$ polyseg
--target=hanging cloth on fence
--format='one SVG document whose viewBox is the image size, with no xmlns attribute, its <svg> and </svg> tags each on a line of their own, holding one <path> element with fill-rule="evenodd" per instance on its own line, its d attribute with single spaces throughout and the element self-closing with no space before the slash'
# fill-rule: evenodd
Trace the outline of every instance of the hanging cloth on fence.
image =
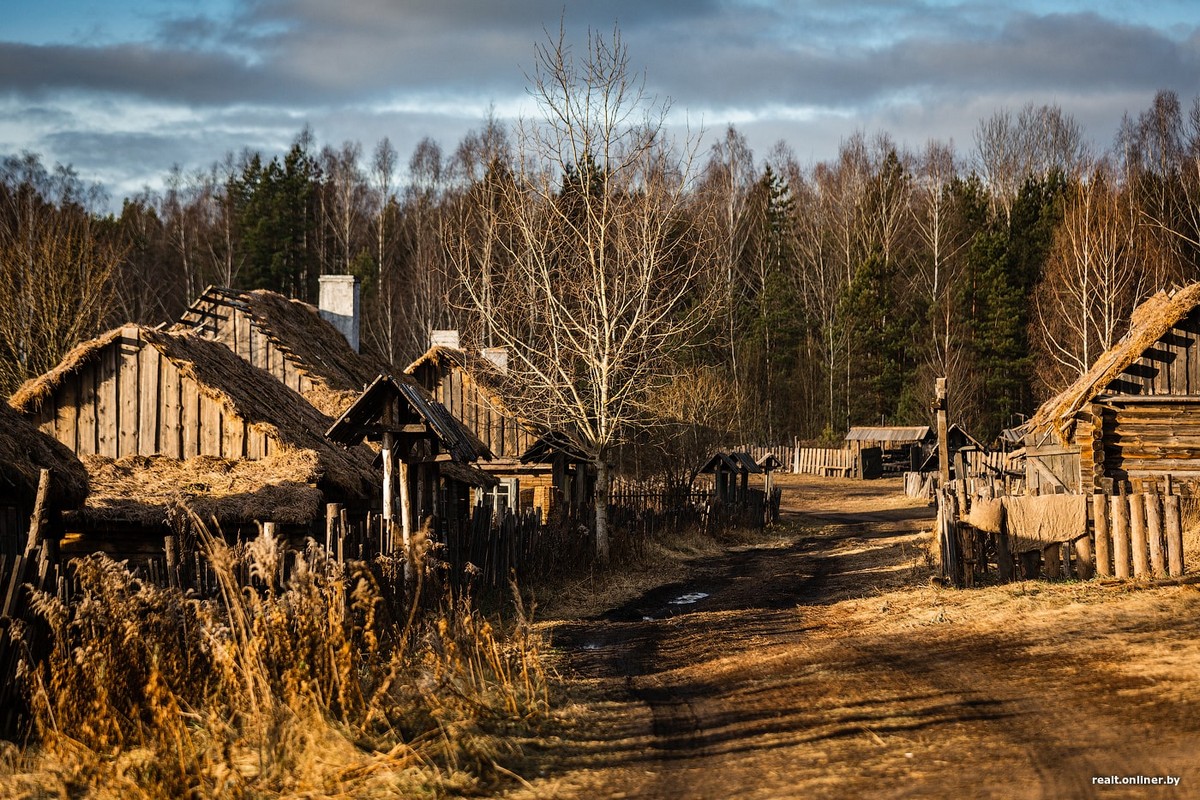
<svg viewBox="0 0 1200 800">
<path fill-rule="evenodd" d="M 970 510 L 964 522 L 981 531 L 989 533 L 1002 533 L 1003 507 L 1001 498 L 992 499 L 975 498 L 971 501 Z"/>
<path fill-rule="evenodd" d="M 1081 495 L 1006 496 L 1003 500 L 1008 530 L 1012 538 L 1012 550 L 1018 553 L 1044 548 L 1052 544 L 1072 541 L 1087 533 L 1087 498 Z"/>
</svg>

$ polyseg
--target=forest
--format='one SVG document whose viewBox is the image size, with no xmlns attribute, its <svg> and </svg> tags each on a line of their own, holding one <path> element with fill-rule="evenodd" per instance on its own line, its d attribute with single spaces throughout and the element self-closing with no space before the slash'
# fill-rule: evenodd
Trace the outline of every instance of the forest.
<svg viewBox="0 0 1200 800">
<path fill-rule="evenodd" d="M 756 155 L 736 127 L 710 132 L 692 170 L 666 175 L 681 184 L 669 224 L 678 230 L 667 257 L 697 267 L 686 275 L 695 303 L 713 304 L 702 328 L 687 330 L 690 346 L 674 350 L 673 380 L 655 383 L 655 413 L 718 430 L 735 442 L 838 441 L 851 424 L 927 424 L 935 377 L 947 376 L 953 417 L 984 442 L 1024 419 L 1044 397 L 1066 385 L 1123 334 L 1133 305 L 1157 288 L 1200 279 L 1200 102 L 1164 90 L 1122 120 L 1116 141 L 1100 152 L 1077 121 L 1054 105 L 999 109 L 979 122 L 969 147 L 938 141 L 907 150 L 885 132 L 849 134 L 834 160 L 802 165 L 786 141 Z M 304 128 L 285 153 L 242 151 L 203 168 L 172 167 L 162 188 L 124 199 L 117 214 L 100 186 L 89 185 L 68 165 L 48 165 L 36 152 L 9 155 L 0 167 L 0 388 L 7 395 L 28 378 L 50 370 L 74 344 L 116 324 L 173 321 L 207 285 L 271 289 L 314 302 L 319 274 L 350 272 L 363 280 L 363 345 L 400 369 L 426 349 L 430 329 L 459 329 L 468 346 L 496 345 L 492 322 L 481 310 L 497 294 L 521 296 L 511 258 L 521 226 L 527 144 L 516 125 L 488 117 L 456 144 L 422 140 L 405 162 L 389 140 L 322 145 Z M 589 176 L 615 167 L 589 151 L 554 175 L 560 202 L 605 183 Z M 646 189 L 635 182 L 622 189 L 633 197 Z M 664 171 L 678 168 L 679 159 L 664 158 Z"/>
</svg>

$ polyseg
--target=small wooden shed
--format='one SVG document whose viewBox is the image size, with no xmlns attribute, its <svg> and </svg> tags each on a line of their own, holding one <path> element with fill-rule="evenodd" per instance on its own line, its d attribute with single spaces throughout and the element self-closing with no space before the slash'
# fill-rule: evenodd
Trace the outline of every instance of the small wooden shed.
<svg viewBox="0 0 1200 800">
<path fill-rule="evenodd" d="M 216 514 L 222 523 L 240 524 L 255 520 L 307 525 L 317 521 L 322 500 L 366 505 L 376 479 L 370 450 L 337 448 L 322 436 L 331 420 L 281 382 L 237 356 L 224 345 L 181 331 L 162 331 L 129 324 L 72 349 L 56 369 L 23 385 L 11 399 L 12 406 L 32 423 L 82 457 L 96 488 L 79 515 L 80 530 L 97 533 L 161 531 L 166 525 L 165 509 L 177 502 Z"/>
<path fill-rule="evenodd" d="M 269 290 L 244 291 L 210 286 L 184 313 L 175 327 L 221 343 L 245 361 L 269 373 L 282 383 L 302 395 L 314 406 L 330 417 L 338 417 L 383 369 L 383 365 L 370 356 L 356 352 L 342 333 L 320 316 L 318 308 Z"/>
<path fill-rule="evenodd" d="M 1135 308 L 1128 333 L 1093 363 L 1089 370 L 1059 394 L 1044 403 L 1024 427 L 1027 486 L 1033 491 L 1088 492 L 1111 489 L 1112 482 L 1159 480 L 1167 476 L 1191 483 L 1200 479 L 1200 282 L 1172 291 L 1160 291 Z"/>
</svg>

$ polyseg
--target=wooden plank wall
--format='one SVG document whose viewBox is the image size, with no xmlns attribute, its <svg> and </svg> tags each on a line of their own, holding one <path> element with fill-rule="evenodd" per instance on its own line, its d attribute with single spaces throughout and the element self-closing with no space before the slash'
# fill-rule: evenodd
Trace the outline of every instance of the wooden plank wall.
<svg viewBox="0 0 1200 800">
<path fill-rule="evenodd" d="M 1200 308 L 1193 311 L 1156 342 L 1116 380 L 1108 386 L 1108 391 L 1116 394 L 1173 395 L 1200 395 L 1200 354 L 1196 344 L 1200 337 Z"/>
<path fill-rule="evenodd" d="M 137 455 L 161 454 L 177 458 L 207 455 L 231 458 L 263 458 L 275 447 L 265 433 L 252 430 L 242 418 L 227 413 L 221 403 L 207 394 L 154 347 L 146 344 L 135 329 L 131 329 L 105 348 L 90 363 L 64 380 L 55 394 L 43 406 L 36 421 L 43 431 L 55 437 L 80 455 L 97 454 L 115 458 Z"/>
<path fill-rule="evenodd" d="M 498 459 L 516 459 L 535 443 L 535 437 L 522 426 L 518 418 L 504 412 L 501 405 L 492 394 L 478 384 L 463 370 L 454 365 L 436 372 L 423 375 L 423 383 L 444 406 L 482 441 L 486 444 Z"/>
<path fill-rule="evenodd" d="M 286 386 L 301 393 L 308 391 L 313 387 L 313 379 L 297 366 L 295 362 L 255 321 L 250 314 L 241 309 L 209 302 L 199 307 L 206 312 L 206 323 L 198 330 L 204 337 L 223 343 L 233 352 L 247 362 L 268 372 Z"/>
</svg>

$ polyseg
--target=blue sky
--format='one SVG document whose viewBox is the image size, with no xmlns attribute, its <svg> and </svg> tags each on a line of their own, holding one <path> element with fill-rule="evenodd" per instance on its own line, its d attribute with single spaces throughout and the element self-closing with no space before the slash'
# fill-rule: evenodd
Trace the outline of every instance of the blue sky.
<svg viewBox="0 0 1200 800">
<path fill-rule="evenodd" d="M 367 153 L 382 136 L 390 137 L 405 161 L 420 138 L 431 135 L 448 151 L 494 107 L 501 118 L 531 111 L 525 88 L 535 44 L 564 17 L 569 39 L 581 42 L 589 26 L 607 32 L 618 22 L 636 68 L 644 69 L 651 92 L 671 99 L 676 115 L 719 135 L 729 121 L 738 125 L 761 158 L 782 138 L 804 163 L 830 158 L 850 134 L 888 132 L 900 143 L 917 149 L 930 139 L 950 140 L 968 157 L 978 121 L 1000 108 L 1055 102 L 1080 122 L 1098 150 L 1108 147 L 1124 113 L 1139 114 L 1159 89 L 1174 89 L 1187 104 L 1200 92 L 1200 10 L 1194 0 L 1143 2 L 957 2 L 905 0 L 841 3 L 794 0 L 443 0 L 44 0 L 0 0 L 0 155 L 33 149 L 48 162 L 71 163 L 85 179 L 102 182 L 117 200 L 147 185 L 157 187 L 174 163 L 193 170 L 247 147 L 269 153 L 282 151 L 305 124 L 311 127 L 320 145 L 359 140 Z"/>
</svg>

